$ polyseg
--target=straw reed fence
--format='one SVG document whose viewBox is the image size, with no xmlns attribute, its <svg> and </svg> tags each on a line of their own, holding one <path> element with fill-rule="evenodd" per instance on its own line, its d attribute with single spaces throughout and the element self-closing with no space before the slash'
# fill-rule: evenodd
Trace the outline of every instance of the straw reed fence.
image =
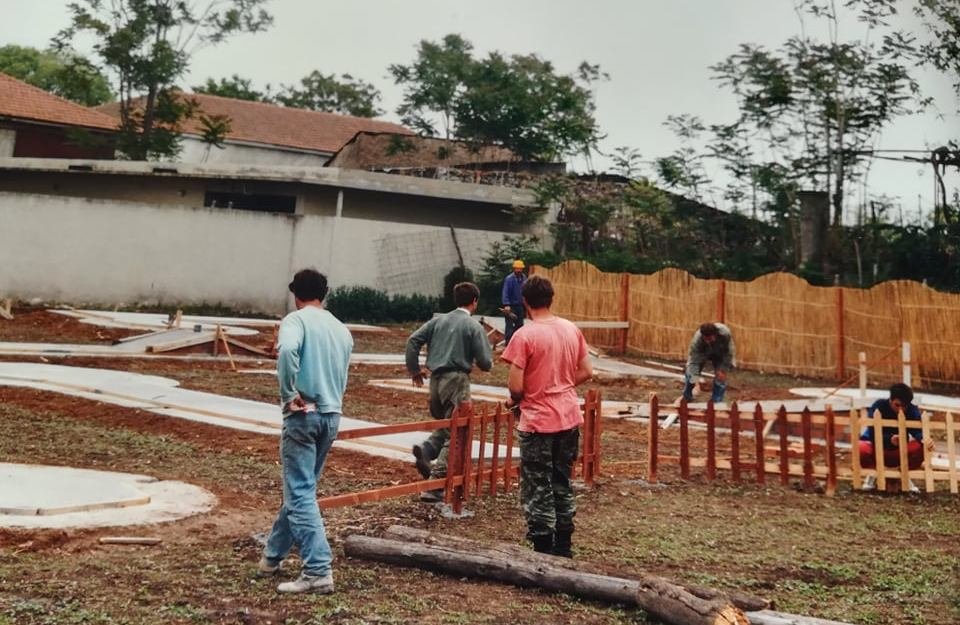
<svg viewBox="0 0 960 625">
<path fill-rule="evenodd" d="M 960 386 L 960 295 L 941 293 L 913 281 L 889 281 L 867 289 L 836 287 L 816 287 L 789 273 L 770 273 L 749 282 L 699 279 L 682 270 L 668 268 L 651 275 L 604 273 L 584 261 L 568 261 L 551 269 L 535 266 L 532 272 L 549 278 L 555 286 L 554 312 L 575 321 L 629 321 L 629 330 L 589 329 L 583 330 L 590 344 L 607 349 L 628 350 L 675 360 L 685 360 L 691 335 L 703 321 L 721 321 L 730 327 L 736 343 L 737 363 L 742 368 L 804 376 L 844 379 L 858 370 L 858 354 L 864 351 L 872 377 L 886 380 L 899 379 L 901 370 L 900 345 L 905 341 L 911 343 L 913 384 L 934 383 Z"/>
</svg>

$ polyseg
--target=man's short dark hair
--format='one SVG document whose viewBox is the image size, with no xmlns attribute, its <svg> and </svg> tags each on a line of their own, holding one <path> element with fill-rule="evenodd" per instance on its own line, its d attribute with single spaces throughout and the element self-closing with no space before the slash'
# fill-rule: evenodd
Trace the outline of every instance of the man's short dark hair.
<svg viewBox="0 0 960 625">
<path fill-rule="evenodd" d="M 534 309 L 549 308 L 552 304 L 554 294 L 554 290 L 550 281 L 542 276 L 534 275 L 525 281 L 522 288 L 522 296 L 529 307 Z"/>
<path fill-rule="evenodd" d="M 453 291 L 453 296 L 454 302 L 457 307 L 464 307 L 469 305 L 478 300 L 480 292 L 478 287 L 473 282 L 462 282 L 455 285 Z"/>
<path fill-rule="evenodd" d="M 702 324 L 699 329 L 700 335 L 703 336 L 716 336 L 720 333 L 717 327 L 714 323 L 708 322 Z"/>
<path fill-rule="evenodd" d="M 905 405 L 912 403 L 914 396 L 911 387 L 903 383 L 894 383 L 889 390 L 890 400 L 898 399 Z"/>
<path fill-rule="evenodd" d="M 311 268 L 299 270 L 295 275 L 293 279 L 288 286 L 289 290 L 294 294 L 296 298 L 302 301 L 309 301 L 316 300 L 323 301 L 328 291 L 328 285 L 326 276 Z"/>
</svg>

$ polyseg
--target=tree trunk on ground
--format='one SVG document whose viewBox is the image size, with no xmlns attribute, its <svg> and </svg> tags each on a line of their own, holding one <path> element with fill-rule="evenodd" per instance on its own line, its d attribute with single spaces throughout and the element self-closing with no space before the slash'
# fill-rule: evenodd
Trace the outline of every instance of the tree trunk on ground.
<svg viewBox="0 0 960 625">
<path fill-rule="evenodd" d="M 647 575 L 633 580 L 579 571 L 576 563 L 568 559 L 536 553 L 515 545 L 496 543 L 489 545 L 470 540 L 436 535 L 410 528 L 394 526 L 387 531 L 388 538 L 349 536 L 343 545 L 347 556 L 364 558 L 402 566 L 410 566 L 462 576 L 482 577 L 528 587 L 537 587 L 591 599 L 637 606 L 654 616 L 672 625 L 749 625 L 749 621 L 740 609 L 724 599 L 703 599 L 662 578 Z"/>
</svg>

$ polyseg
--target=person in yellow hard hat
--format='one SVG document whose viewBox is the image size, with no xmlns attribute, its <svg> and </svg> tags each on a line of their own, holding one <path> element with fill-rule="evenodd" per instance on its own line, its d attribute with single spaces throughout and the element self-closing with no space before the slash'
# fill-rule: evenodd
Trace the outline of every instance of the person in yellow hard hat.
<svg viewBox="0 0 960 625">
<path fill-rule="evenodd" d="M 502 311 L 505 317 L 505 334 L 504 345 L 508 345 L 514 332 L 523 325 L 524 315 L 524 309 L 521 291 L 526 279 L 524 272 L 525 265 L 522 259 L 515 259 L 512 265 L 512 272 L 503 280 L 502 295 Z"/>
</svg>

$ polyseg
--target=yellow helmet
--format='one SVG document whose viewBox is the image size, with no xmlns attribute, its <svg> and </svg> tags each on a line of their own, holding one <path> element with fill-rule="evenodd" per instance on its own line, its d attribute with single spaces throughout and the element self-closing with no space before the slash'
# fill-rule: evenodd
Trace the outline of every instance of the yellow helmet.
<svg viewBox="0 0 960 625">
<path fill-rule="evenodd" d="M 513 262 L 512 266 L 514 270 L 521 269 L 521 270 L 525 268 L 525 265 L 523 261 L 519 259 L 518 259 Z"/>
</svg>

